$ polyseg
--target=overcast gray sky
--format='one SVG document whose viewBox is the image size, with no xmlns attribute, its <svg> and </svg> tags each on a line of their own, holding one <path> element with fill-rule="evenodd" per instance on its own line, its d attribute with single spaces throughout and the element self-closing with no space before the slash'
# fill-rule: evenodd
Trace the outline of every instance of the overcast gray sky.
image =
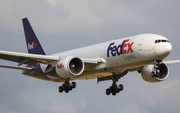
<svg viewBox="0 0 180 113">
<path fill-rule="evenodd" d="M 85 46 L 111 40 L 142 33 L 154 33 L 162 35 L 168 38 L 173 45 L 173 49 L 170 55 L 164 60 L 169 60 L 180 59 L 179 43 L 180 39 L 180 13 L 179 15 L 180 7 L 180 0 L 96 0 L 0 0 L 0 49 L 4 50 L 20 52 L 27 52 L 25 42 L 21 19 L 27 17 L 47 54 L 51 54 Z M 179 70 L 180 64 L 170 65 L 170 75 L 168 79 L 160 83 L 151 84 L 144 81 L 139 73 L 135 72 L 131 72 L 119 80 L 118 84 L 122 83 L 124 86 L 124 91 L 114 96 L 107 96 L 104 91 L 111 85 L 111 81 L 101 82 L 98 85 L 96 80 L 89 80 L 85 81 L 81 80 L 76 81 L 78 87 L 68 94 L 63 93 L 59 95 L 58 88 L 62 83 L 54 83 L 28 77 L 21 74 L 21 71 L 0 68 L 0 113 L 72 113 L 97 113 L 101 112 L 106 113 L 156 113 L 179 113 L 180 109 L 180 77 Z M 13 65 L 18 65 L 6 61 L 0 60 L 0 64 Z"/>
</svg>

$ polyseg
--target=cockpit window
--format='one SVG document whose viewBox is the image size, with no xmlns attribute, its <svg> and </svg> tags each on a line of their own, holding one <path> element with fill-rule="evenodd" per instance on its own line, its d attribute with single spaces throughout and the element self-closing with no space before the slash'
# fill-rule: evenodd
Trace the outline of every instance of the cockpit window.
<svg viewBox="0 0 180 113">
<path fill-rule="evenodd" d="M 166 42 L 170 42 L 167 40 L 155 40 L 155 43 Z"/>
</svg>

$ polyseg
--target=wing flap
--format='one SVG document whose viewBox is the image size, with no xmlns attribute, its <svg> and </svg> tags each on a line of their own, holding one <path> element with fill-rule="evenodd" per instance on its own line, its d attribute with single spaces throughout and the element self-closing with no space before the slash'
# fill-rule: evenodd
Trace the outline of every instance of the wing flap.
<svg viewBox="0 0 180 113">
<path fill-rule="evenodd" d="M 29 71 L 33 70 L 33 68 L 29 68 L 23 67 L 12 66 L 0 65 L 1 68 L 7 68 L 12 69 L 16 69 L 20 70 Z"/>
</svg>

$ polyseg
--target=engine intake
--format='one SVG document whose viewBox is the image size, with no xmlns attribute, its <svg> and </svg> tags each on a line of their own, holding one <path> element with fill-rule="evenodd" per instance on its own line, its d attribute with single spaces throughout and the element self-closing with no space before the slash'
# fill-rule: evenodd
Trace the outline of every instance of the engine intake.
<svg viewBox="0 0 180 113">
<path fill-rule="evenodd" d="M 79 58 L 74 58 L 70 60 L 72 61 L 69 62 L 69 69 L 71 73 L 71 74 L 76 75 L 80 75 L 81 74 L 83 70 L 82 70 L 84 67 L 83 63 L 84 64 Z"/>
<path fill-rule="evenodd" d="M 141 71 L 141 75 L 144 80 L 151 83 L 154 82 L 160 82 L 166 80 L 169 75 L 169 69 L 167 65 L 163 63 L 160 63 L 162 64 L 156 66 L 152 65 L 150 65 L 144 66 L 142 70 Z"/>
<path fill-rule="evenodd" d="M 56 73 L 61 77 L 66 78 L 70 77 L 77 76 L 83 73 L 84 69 L 84 63 L 80 58 L 76 57 L 66 57 L 68 58 L 64 58 L 57 63 L 56 68 Z"/>
</svg>

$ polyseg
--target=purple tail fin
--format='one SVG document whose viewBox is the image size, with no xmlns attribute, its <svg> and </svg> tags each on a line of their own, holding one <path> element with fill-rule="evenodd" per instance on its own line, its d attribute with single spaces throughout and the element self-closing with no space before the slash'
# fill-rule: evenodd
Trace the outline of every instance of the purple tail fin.
<svg viewBox="0 0 180 113">
<path fill-rule="evenodd" d="M 35 34 L 27 18 L 23 18 L 25 19 L 22 19 L 24 30 L 25 35 L 26 39 L 27 49 L 28 49 L 28 53 L 32 54 L 36 54 L 45 55 L 45 53 Z"/>
</svg>

